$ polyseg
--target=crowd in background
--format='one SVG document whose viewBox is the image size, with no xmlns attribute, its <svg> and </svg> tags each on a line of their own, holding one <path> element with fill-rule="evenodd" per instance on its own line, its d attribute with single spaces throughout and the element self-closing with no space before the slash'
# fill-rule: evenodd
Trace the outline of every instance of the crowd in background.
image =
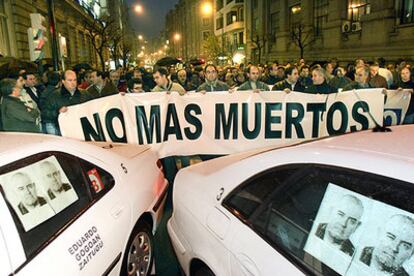
<svg viewBox="0 0 414 276">
<path fill-rule="evenodd" d="M 359 59 L 344 66 L 335 59 L 325 62 L 307 64 L 303 58 L 295 63 L 280 64 L 276 62 L 266 65 L 248 63 L 235 66 L 218 66 L 211 64 L 198 65 L 190 64 L 177 64 L 163 67 L 159 66 L 152 68 L 137 67 L 119 68 L 108 72 L 92 69 L 67 70 L 63 72 L 56 72 L 45 67 L 41 73 L 21 69 L 10 72 L 7 77 L 0 80 L 1 102 L 0 129 L 6 131 L 41 132 L 60 136 L 58 121 L 59 114 L 66 112 L 69 106 L 114 94 L 173 91 L 183 94 L 192 91 L 203 93 L 217 91 L 225 91 L 234 92 L 250 90 L 255 92 L 266 91 L 283 91 L 287 93 L 293 91 L 316 94 L 327 94 L 356 89 L 374 88 L 395 89 L 414 89 L 413 72 L 410 64 L 404 60 L 400 60 L 395 63 L 386 63 L 384 59 L 380 59 L 370 62 Z M 412 97 L 404 123 L 414 123 L 414 97 Z"/>
</svg>

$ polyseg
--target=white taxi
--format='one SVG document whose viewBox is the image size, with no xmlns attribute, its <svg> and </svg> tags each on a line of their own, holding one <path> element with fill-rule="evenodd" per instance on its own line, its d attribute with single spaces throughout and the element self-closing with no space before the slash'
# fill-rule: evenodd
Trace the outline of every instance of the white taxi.
<svg viewBox="0 0 414 276">
<path fill-rule="evenodd" d="M 173 214 L 167 225 L 170 238 L 179 261 L 186 275 L 390 275 L 414 275 L 414 146 L 414 126 L 393 127 L 391 132 L 384 133 L 365 131 L 277 149 L 227 156 L 192 166 L 180 171 L 176 177 L 173 196 Z"/>
<path fill-rule="evenodd" d="M 146 275 L 150 273 L 153 261 L 153 236 L 160 218 L 168 185 L 156 155 L 145 146 L 125 145 L 105 143 L 88 143 L 52 136 L 17 133 L 0 133 L 0 275 Z"/>
</svg>

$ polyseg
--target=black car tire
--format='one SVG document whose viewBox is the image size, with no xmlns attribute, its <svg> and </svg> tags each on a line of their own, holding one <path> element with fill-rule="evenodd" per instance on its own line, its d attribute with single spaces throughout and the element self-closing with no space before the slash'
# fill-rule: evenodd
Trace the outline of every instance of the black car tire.
<svg viewBox="0 0 414 276">
<path fill-rule="evenodd" d="M 194 276 L 215 276 L 215 274 L 206 266 L 201 266 L 200 268 L 195 271 Z"/>
<path fill-rule="evenodd" d="M 141 221 L 134 228 L 129 238 L 123 260 L 121 272 L 121 276 L 143 275 L 150 275 L 153 263 L 154 255 L 154 238 L 149 224 L 145 222 Z"/>
</svg>

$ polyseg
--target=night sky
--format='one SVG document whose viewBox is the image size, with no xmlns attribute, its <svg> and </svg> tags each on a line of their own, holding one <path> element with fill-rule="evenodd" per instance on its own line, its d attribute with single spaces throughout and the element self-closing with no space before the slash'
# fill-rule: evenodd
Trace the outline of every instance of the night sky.
<svg viewBox="0 0 414 276">
<path fill-rule="evenodd" d="M 168 11 L 174 7 L 174 5 L 180 0 L 126 0 L 127 5 L 141 4 L 143 6 L 144 10 L 143 14 L 137 16 L 131 9 L 130 14 L 133 28 L 141 34 L 143 34 L 146 39 L 155 37 L 159 36 L 161 30 L 163 30 L 165 25 L 165 17 Z"/>
</svg>

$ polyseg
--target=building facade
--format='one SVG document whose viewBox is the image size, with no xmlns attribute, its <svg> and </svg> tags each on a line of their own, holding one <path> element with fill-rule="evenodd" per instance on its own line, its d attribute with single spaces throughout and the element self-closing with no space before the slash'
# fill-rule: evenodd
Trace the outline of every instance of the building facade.
<svg viewBox="0 0 414 276">
<path fill-rule="evenodd" d="M 210 0 L 180 0 L 176 6 L 166 15 L 166 24 L 164 34 L 165 38 L 169 43 L 169 54 L 188 60 L 205 56 L 205 42 L 209 36 L 214 35 L 213 23 L 214 13 L 212 8 L 213 4 Z"/>
<path fill-rule="evenodd" d="M 60 1 L 54 1 L 54 8 L 56 23 L 56 30 L 59 35 L 59 41 L 61 42 L 60 53 L 63 57 L 66 66 L 71 66 L 78 63 L 88 63 L 92 65 L 98 65 L 99 61 L 90 40 L 84 30 L 84 24 L 85 20 L 91 21 L 108 12 L 106 0 L 64 0 Z M 2 56 L 10 56 L 25 60 L 30 60 L 27 29 L 31 26 L 30 13 L 38 13 L 45 17 L 48 26 L 48 15 L 47 0 L 2 0 L 0 3 L 0 52 Z M 51 45 L 50 32 L 47 30 L 48 40 L 45 47 L 45 59 L 51 58 Z"/>
<path fill-rule="evenodd" d="M 246 32 L 250 30 L 246 24 L 245 17 L 245 0 L 214 0 L 214 7 L 215 14 L 214 19 L 214 28 L 216 37 L 218 37 L 222 48 L 222 55 L 232 57 L 238 52 L 243 55 L 245 54 Z"/>
<path fill-rule="evenodd" d="M 414 0 L 284 0 L 245 0 L 245 16 L 247 23 L 252 28 L 246 28 L 247 36 L 247 58 L 256 62 L 266 62 L 276 60 L 280 62 L 295 61 L 301 57 L 301 51 L 297 44 L 301 41 L 304 46 L 303 55 L 307 61 L 321 61 L 334 58 L 344 61 L 352 61 L 356 58 L 363 58 L 369 60 L 382 57 L 389 61 L 394 61 L 400 58 L 414 60 Z M 258 48 L 257 41 L 262 44 Z"/>
</svg>

